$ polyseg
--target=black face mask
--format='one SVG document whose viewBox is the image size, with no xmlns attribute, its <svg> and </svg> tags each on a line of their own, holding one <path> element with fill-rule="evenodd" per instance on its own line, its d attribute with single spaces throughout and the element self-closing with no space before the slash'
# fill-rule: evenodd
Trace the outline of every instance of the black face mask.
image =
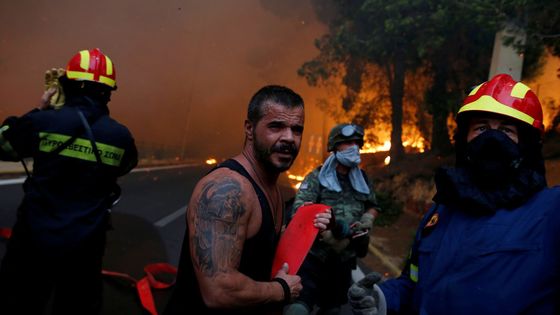
<svg viewBox="0 0 560 315">
<path fill-rule="evenodd" d="M 519 146 L 502 131 L 490 129 L 484 132 L 473 139 L 467 144 L 466 161 L 467 167 L 471 172 L 475 181 L 482 187 L 498 187 L 510 183 L 512 179 L 518 174 L 522 158 Z"/>
</svg>

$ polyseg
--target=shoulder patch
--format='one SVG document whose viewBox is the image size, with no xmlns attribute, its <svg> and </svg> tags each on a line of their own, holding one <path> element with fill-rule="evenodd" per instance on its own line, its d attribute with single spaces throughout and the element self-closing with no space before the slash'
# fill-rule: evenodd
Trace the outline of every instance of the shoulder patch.
<svg viewBox="0 0 560 315">
<path fill-rule="evenodd" d="M 432 216 L 425 226 L 424 229 L 433 227 L 434 226 L 438 223 L 439 219 L 439 217 L 438 213 L 436 213 L 432 215 Z"/>
<path fill-rule="evenodd" d="M 301 184 L 299 188 L 301 190 L 306 190 L 308 188 L 308 184 L 307 181 L 304 180 Z"/>
</svg>

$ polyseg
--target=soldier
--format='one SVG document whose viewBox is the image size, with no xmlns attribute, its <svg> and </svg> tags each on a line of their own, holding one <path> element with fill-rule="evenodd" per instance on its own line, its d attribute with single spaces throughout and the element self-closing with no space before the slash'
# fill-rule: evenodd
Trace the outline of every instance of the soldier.
<svg viewBox="0 0 560 315">
<path fill-rule="evenodd" d="M 362 257 L 366 255 L 369 242 L 369 232 L 379 211 L 374 192 L 364 171 L 359 168 L 360 158 L 359 150 L 363 144 L 364 131 L 362 127 L 354 124 L 342 124 L 334 127 L 329 134 L 327 151 L 332 152 L 323 165 L 312 171 L 303 181 L 297 194 L 292 208 L 294 212 L 305 203 L 321 203 L 331 206 L 335 223 L 333 229 L 322 232 L 315 241 L 298 274 L 302 277 L 303 288 L 299 298 L 292 304 L 285 308 L 284 314 L 289 315 L 309 314 L 315 305 L 320 307 L 322 314 L 339 314 L 341 305 L 347 303 L 346 293 L 352 282 L 351 270 L 355 268 L 357 257 Z"/>
</svg>

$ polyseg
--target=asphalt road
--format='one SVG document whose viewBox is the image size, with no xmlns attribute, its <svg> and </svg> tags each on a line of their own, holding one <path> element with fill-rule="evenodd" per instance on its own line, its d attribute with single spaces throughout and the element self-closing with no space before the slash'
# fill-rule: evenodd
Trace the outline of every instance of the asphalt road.
<svg viewBox="0 0 560 315">
<path fill-rule="evenodd" d="M 164 262 L 177 266 L 182 242 L 185 230 L 185 218 L 184 213 L 192 190 L 197 181 L 209 170 L 209 165 L 188 166 L 137 170 L 119 180 L 122 190 L 122 199 L 113 210 L 112 218 L 114 229 L 108 233 L 107 247 L 104 259 L 104 269 L 128 274 L 138 280 L 144 276 L 143 266 L 151 263 Z M 146 314 L 141 307 L 135 290 L 127 281 L 106 277 L 104 285 L 104 305 L 103 314 Z M 0 181 L 0 227 L 11 227 L 15 220 L 16 210 L 22 198 L 21 180 Z M 166 304 L 171 290 L 152 290 L 157 308 L 161 312 Z M 285 180 L 281 181 L 285 198 L 292 193 Z M 0 259 L 5 253 L 5 240 L 0 242 Z M 344 314 L 351 314 L 345 310 Z"/>
<path fill-rule="evenodd" d="M 140 169 L 118 180 L 122 189 L 122 199 L 114 209 L 112 217 L 114 229 L 108 233 L 107 247 L 104 259 L 104 269 L 126 273 L 137 279 L 144 277 L 144 265 L 157 262 L 166 262 L 177 266 L 185 227 L 184 212 L 192 190 L 197 181 L 211 168 L 206 166 L 187 166 L 165 169 Z M 145 314 L 139 304 L 135 290 L 125 281 L 107 278 L 104 284 L 104 307 L 103 314 Z M 16 211 L 23 195 L 20 180 L 0 181 L 0 227 L 11 227 L 15 221 Z M 160 291 L 153 290 L 156 305 L 160 310 L 165 306 L 170 290 Z M 0 241 L 0 259 L 4 254 L 6 241 Z"/>
</svg>

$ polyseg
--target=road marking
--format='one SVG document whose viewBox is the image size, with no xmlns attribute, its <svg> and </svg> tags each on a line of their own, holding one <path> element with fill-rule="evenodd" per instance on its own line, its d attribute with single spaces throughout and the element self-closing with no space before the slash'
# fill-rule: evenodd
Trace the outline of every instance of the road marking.
<svg viewBox="0 0 560 315">
<path fill-rule="evenodd" d="M 368 247 L 370 252 L 371 253 L 380 259 L 382 263 L 383 264 L 390 269 L 391 272 L 396 275 L 400 275 L 400 274 L 402 270 L 390 261 L 388 257 L 370 243 Z"/>
<path fill-rule="evenodd" d="M 23 177 L 19 178 L 3 180 L 0 180 L 0 186 L 6 185 L 10 185 L 19 184 L 23 183 L 27 177 Z"/>
<path fill-rule="evenodd" d="M 187 164 L 176 165 L 166 166 L 151 167 L 143 168 L 136 168 L 131 171 L 132 172 L 146 172 L 162 170 L 166 170 L 173 169 L 190 167 L 200 165 L 202 165 L 198 163 L 191 163 Z M 19 184 L 23 183 L 26 179 L 28 177 L 19 177 L 21 178 L 8 179 L 4 180 L 0 180 L 0 186 L 9 185 Z"/>
<path fill-rule="evenodd" d="M 202 165 L 199 163 L 188 163 L 186 164 L 174 165 L 164 166 L 150 167 L 140 168 L 136 168 L 131 171 L 132 172 L 147 172 L 151 171 L 164 170 L 182 168 L 183 168 Z"/>
<path fill-rule="evenodd" d="M 162 218 L 154 223 L 155 226 L 160 228 L 165 227 L 165 226 L 181 216 L 186 213 L 187 204 L 172 213 Z"/>
</svg>

